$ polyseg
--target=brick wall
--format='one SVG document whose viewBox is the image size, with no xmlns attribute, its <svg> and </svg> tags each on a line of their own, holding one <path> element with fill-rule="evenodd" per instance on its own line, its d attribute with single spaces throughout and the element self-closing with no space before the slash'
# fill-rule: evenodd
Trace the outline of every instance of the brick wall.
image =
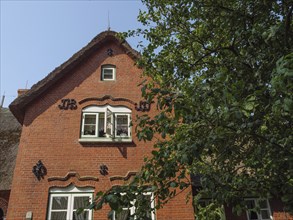
<svg viewBox="0 0 293 220">
<path fill-rule="evenodd" d="M 139 171 L 144 157 L 150 155 L 152 143 L 139 142 L 135 136 L 135 122 L 132 128 L 133 143 L 127 144 L 118 143 L 114 144 L 99 143 L 91 144 L 83 144 L 79 142 L 81 121 L 81 110 L 85 107 L 91 105 L 122 105 L 132 109 L 132 118 L 136 119 L 136 114 L 143 114 L 134 110 L 134 105 L 126 101 L 115 101 L 108 99 L 101 101 L 87 101 L 78 106 L 76 110 L 60 110 L 58 106 L 64 98 L 74 99 L 78 102 L 88 98 L 100 98 L 106 95 L 110 95 L 115 98 L 125 98 L 138 103 L 141 99 L 141 92 L 137 85 L 143 80 L 139 75 L 143 72 L 135 66 L 133 60 L 116 44 L 108 42 L 96 53 L 85 60 L 56 84 L 34 101 L 26 110 L 14 175 L 8 213 L 8 219 L 23 219 L 27 211 L 32 211 L 34 219 L 46 220 L 47 212 L 47 204 L 50 186 L 64 187 L 73 183 L 77 186 L 90 186 L 95 187 L 95 191 L 106 190 L 114 185 L 122 184 L 124 180 L 111 180 L 110 177 L 117 176 L 126 176 L 129 171 Z M 157 215 L 160 220 L 180 219 L 185 220 L 193 219 L 193 210 L 190 202 L 186 205 L 184 192 L 163 209 L 158 211 Z M 116 66 L 116 81 L 101 81 L 101 68 L 102 64 L 112 64 Z M 47 170 L 47 175 L 39 182 L 32 172 L 32 167 L 41 159 Z M 107 219 L 108 207 L 104 207 L 102 210 L 94 213 L 94 219 Z M 99 164 L 106 164 L 109 169 L 109 174 L 103 177 L 99 172 Z M 115 56 L 108 56 L 106 52 L 108 48 L 112 48 Z M 91 177 L 86 180 L 81 177 Z M 150 112 L 150 116 L 155 113 Z"/>
</svg>

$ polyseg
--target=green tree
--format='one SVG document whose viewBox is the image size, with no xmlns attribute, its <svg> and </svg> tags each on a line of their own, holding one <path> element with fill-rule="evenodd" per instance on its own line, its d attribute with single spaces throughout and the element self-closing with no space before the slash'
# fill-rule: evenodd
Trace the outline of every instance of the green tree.
<svg viewBox="0 0 293 220">
<path fill-rule="evenodd" d="M 160 136 L 153 152 L 153 157 L 147 159 L 139 176 L 128 186 L 123 189 L 112 189 L 97 198 L 95 206 L 107 202 L 115 209 L 124 202 L 115 198 L 116 208 L 113 204 L 108 197 L 127 190 L 132 197 L 136 192 L 141 193 L 146 189 L 138 186 L 150 184 L 158 200 L 157 208 L 161 207 L 181 190 L 189 188 L 192 184 L 189 177 L 191 173 L 200 176 L 200 186 L 194 204 L 203 197 L 210 197 L 217 208 L 224 204 L 232 206 L 234 211 L 238 213 L 245 207 L 243 196 L 253 196 L 261 198 L 280 197 L 284 203 L 287 211 L 293 212 L 293 177 L 292 118 L 293 65 L 292 0 L 276 0 L 142 0 L 147 11 L 141 11 L 138 18 L 145 28 L 129 32 L 126 36 L 141 35 L 148 41 L 148 45 L 141 48 L 141 58 L 138 63 L 144 70 L 145 75 L 150 79 L 143 83 L 142 94 L 147 101 L 156 103 L 159 112 L 153 119 L 146 115 L 138 118 L 137 134 L 140 139 L 147 141 Z"/>
</svg>

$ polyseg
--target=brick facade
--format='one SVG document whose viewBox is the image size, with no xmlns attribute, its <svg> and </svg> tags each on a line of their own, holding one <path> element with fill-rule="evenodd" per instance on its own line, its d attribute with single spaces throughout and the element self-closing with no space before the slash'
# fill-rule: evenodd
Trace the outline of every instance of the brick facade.
<svg viewBox="0 0 293 220">
<path fill-rule="evenodd" d="M 136 67 L 133 60 L 120 45 L 110 40 L 105 42 L 90 56 L 85 59 L 78 65 L 36 98 L 26 107 L 23 122 L 23 127 L 15 169 L 8 211 L 8 219 L 16 220 L 23 219 L 28 211 L 32 211 L 34 220 L 41 220 L 46 219 L 48 209 L 49 189 L 54 186 L 63 187 L 73 184 L 78 187 L 87 186 L 94 187 L 95 191 L 106 190 L 115 185 L 123 184 L 127 179 L 127 174 L 138 171 L 143 163 L 144 157 L 150 155 L 153 143 L 139 142 L 135 135 L 135 120 L 133 120 L 131 143 L 79 143 L 82 117 L 81 112 L 86 106 L 95 105 L 102 106 L 106 104 L 113 106 L 123 105 L 132 110 L 132 120 L 142 113 L 135 110 L 134 103 L 138 103 L 141 99 L 141 92 L 138 85 L 142 80 L 141 76 L 142 70 Z M 157 219 L 189 220 L 193 219 L 193 209 L 191 203 L 185 204 L 185 194 L 183 193 L 163 209 L 157 212 Z M 101 67 L 105 64 L 111 64 L 116 66 L 116 81 L 101 81 Z M 39 181 L 32 172 L 32 167 L 41 159 L 47 170 L 47 175 Z M 58 107 L 61 103 L 61 99 L 75 99 L 78 104 L 76 110 L 62 110 Z M 105 206 L 102 210 L 93 213 L 93 219 L 106 219 L 110 208 Z M 100 174 L 99 167 L 102 163 L 107 165 L 109 174 L 105 176 Z M 109 56 L 106 52 L 110 47 L 113 51 L 113 56 Z M 155 112 L 149 112 L 150 116 Z M 92 100 L 88 98 L 98 98 Z"/>
</svg>

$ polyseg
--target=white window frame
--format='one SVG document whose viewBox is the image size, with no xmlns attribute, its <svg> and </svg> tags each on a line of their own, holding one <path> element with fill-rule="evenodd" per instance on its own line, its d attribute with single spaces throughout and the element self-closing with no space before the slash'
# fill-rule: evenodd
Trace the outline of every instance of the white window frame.
<svg viewBox="0 0 293 220">
<path fill-rule="evenodd" d="M 252 198 L 248 198 L 244 200 L 249 201 L 254 201 L 256 208 L 258 205 L 260 200 L 261 201 L 265 201 L 267 206 L 267 208 L 260 208 L 259 206 L 259 212 L 255 210 L 254 211 L 257 215 L 258 220 L 273 220 L 273 218 L 270 206 L 268 199 L 264 199 Z M 261 211 L 264 210 L 268 211 L 270 217 L 268 218 L 270 219 L 265 218 L 267 219 L 262 218 L 260 211 Z M 247 219 L 250 220 L 251 220 L 249 216 L 250 210 L 248 210 L 246 211 Z"/>
<path fill-rule="evenodd" d="M 72 220 L 73 218 L 73 211 L 77 211 L 74 208 L 74 198 L 83 196 L 88 197 L 89 197 L 90 201 L 88 202 L 91 202 L 93 198 L 94 190 L 92 187 L 78 188 L 72 185 L 66 188 L 54 188 L 50 189 L 49 197 L 48 212 L 47 220 L 51 220 L 52 208 L 53 198 L 58 197 L 66 197 L 68 198 L 67 203 L 67 207 L 66 212 L 67 210 L 67 215 L 66 219 L 68 220 Z M 92 220 L 92 216 L 93 214 L 91 209 L 85 209 L 85 211 L 88 211 L 88 220 Z M 61 210 L 59 210 L 60 211 L 65 211 L 65 209 Z M 58 210 L 53 211 L 57 212 L 56 211 L 58 212 Z"/>
<path fill-rule="evenodd" d="M 117 118 L 119 116 L 127 116 L 128 124 L 128 129 L 127 127 L 128 131 L 127 129 L 128 133 L 128 136 L 121 136 L 123 138 L 123 137 L 127 138 L 131 137 L 131 129 L 130 124 L 131 118 L 130 114 L 120 113 L 116 113 L 115 116 L 115 137 L 120 137 L 120 135 L 117 134 L 118 131 L 117 126 L 118 125 Z"/>
<path fill-rule="evenodd" d="M 101 67 L 102 71 L 102 81 L 114 81 L 116 78 L 116 67 L 113 65 L 104 65 Z M 112 70 L 112 78 L 105 78 L 105 70 Z"/>
<path fill-rule="evenodd" d="M 113 129 L 114 124 L 114 120 L 115 114 L 113 113 L 113 109 L 111 109 L 107 107 L 105 113 L 104 127 L 106 130 L 106 137 L 109 138 L 114 137 L 113 133 L 114 131 L 114 127 Z M 108 127 L 110 130 L 110 134 L 108 133 L 107 132 Z M 107 120 L 110 119 L 110 121 Z"/>
<path fill-rule="evenodd" d="M 132 207 L 128 208 L 122 208 L 122 210 L 130 210 L 130 214 L 132 215 L 135 214 L 135 208 L 134 203 L 135 205 L 136 200 L 134 200 L 130 202 L 132 205 Z M 154 209 L 155 208 L 155 204 L 154 195 L 152 192 L 145 192 L 147 193 L 143 193 L 143 195 L 151 195 L 151 209 Z M 156 218 L 155 211 L 152 211 L 151 214 L 152 220 L 156 220 Z M 116 220 L 115 213 L 115 212 L 114 210 L 112 220 Z M 137 219 L 136 215 L 135 217 L 134 215 L 134 219 Z M 122 196 L 125 193 L 121 193 Z"/>
<path fill-rule="evenodd" d="M 98 134 L 98 125 L 99 113 L 89 113 L 85 112 L 83 115 L 82 123 L 82 137 L 96 137 Z M 94 115 L 96 116 L 95 129 L 95 133 L 96 134 L 92 135 L 83 134 L 84 132 L 85 120 L 85 116 L 88 115 Z"/>
<path fill-rule="evenodd" d="M 82 111 L 82 115 L 81 132 L 79 142 L 109 142 L 107 141 L 114 142 L 130 142 L 132 141 L 131 124 L 131 109 L 128 108 L 124 106 L 116 106 L 106 105 L 104 106 L 89 106 L 83 109 Z M 128 119 L 128 136 L 122 136 L 117 134 L 117 116 L 121 116 L 122 115 L 126 115 Z M 85 116 L 87 115 L 96 115 L 95 133 L 94 135 L 90 135 L 84 134 L 85 126 Z M 101 114 L 102 112 L 105 116 L 104 117 L 104 129 L 105 137 L 99 137 L 99 114 Z M 107 132 L 107 128 L 109 128 L 110 132 Z M 110 121 L 108 120 L 110 117 Z"/>
</svg>

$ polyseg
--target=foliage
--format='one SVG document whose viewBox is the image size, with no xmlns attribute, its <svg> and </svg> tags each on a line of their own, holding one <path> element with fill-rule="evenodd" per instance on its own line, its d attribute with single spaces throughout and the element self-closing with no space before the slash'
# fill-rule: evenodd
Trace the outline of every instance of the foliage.
<svg viewBox="0 0 293 220">
<path fill-rule="evenodd" d="M 151 185 L 158 200 L 157 209 L 182 190 L 187 189 L 193 184 L 190 180 L 190 173 L 199 176 L 201 185 L 195 198 L 209 197 L 216 204 L 229 204 L 238 215 L 245 208 L 244 197 L 251 196 L 262 198 L 280 197 L 286 206 L 287 211 L 293 212 L 293 180 L 292 117 L 293 102 L 292 98 L 293 80 L 293 64 L 292 1 L 252 0 L 159 0 L 142 0 L 148 10 L 141 11 L 138 19 L 146 28 L 128 32 L 127 36 L 142 35 L 150 43 L 142 49 L 142 56 L 137 65 L 142 67 L 149 80 L 143 83 L 142 94 L 149 102 L 155 101 L 159 112 L 153 119 L 146 115 L 138 118 L 137 134 L 139 139 L 147 141 L 159 136 L 152 158 L 148 158 L 139 176 L 124 191 L 130 190 L 130 195 L 135 196 L 136 191 L 141 192 L 141 186 L 147 184 Z M 115 191 L 111 190 L 105 194 L 106 198 Z"/>
<path fill-rule="evenodd" d="M 224 211 L 224 207 L 222 206 L 218 206 L 218 205 L 214 203 L 211 203 L 206 206 L 197 205 L 196 215 L 196 219 L 201 220 L 206 220 L 204 219 L 213 220 L 226 220 L 225 214 Z"/>
</svg>

